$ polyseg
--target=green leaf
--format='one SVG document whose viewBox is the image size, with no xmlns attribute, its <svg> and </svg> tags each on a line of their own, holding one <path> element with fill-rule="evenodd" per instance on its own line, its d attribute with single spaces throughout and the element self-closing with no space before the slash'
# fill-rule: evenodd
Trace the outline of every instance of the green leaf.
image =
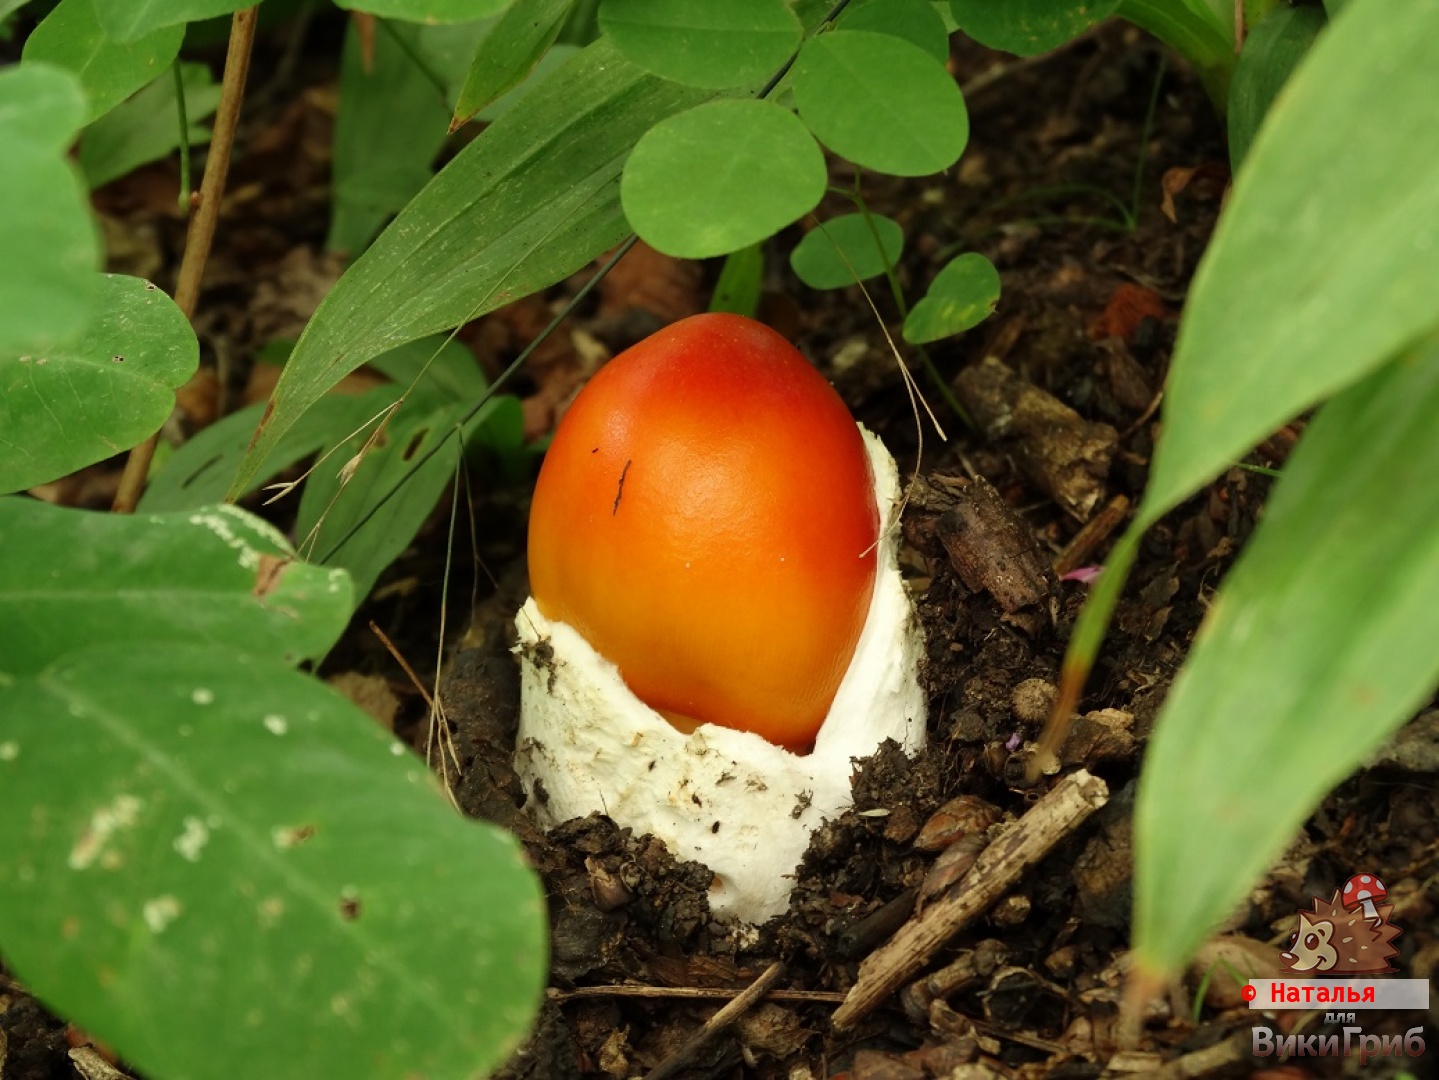
<svg viewBox="0 0 1439 1080">
<path fill-rule="evenodd" d="M 0 19 L 5 19 L 25 5 L 30 0 L 0 0 Z"/>
<path fill-rule="evenodd" d="M 198 343 L 186 317 L 166 294 L 141 278 L 104 274 L 100 316 L 76 343 L 37 353 L 0 355 L 0 441 L 6 449 L 0 456 L 0 493 L 22 490 L 55 479 L 129 449 L 159 429 L 174 408 L 174 388 L 183 384 L 198 366 Z"/>
<path fill-rule="evenodd" d="M 1326 22 L 1323 12 L 1317 8 L 1284 6 L 1273 11 L 1247 36 L 1231 80 L 1227 115 L 1231 166 L 1236 173 L 1264 117 L 1281 88 L 1312 46 Z"/>
<path fill-rule="evenodd" d="M 509 7 L 514 0 L 334 0 L 339 7 L 385 17 L 426 24 L 466 22 L 497 15 Z"/>
<path fill-rule="evenodd" d="M 997 271 L 985 257 L 976 253 L 965 253 L 952 260 L 941 269 L 923 298 L 914 305 L 904 323 L 903 337 L 912 344 L 924 344 L 960 333 L 976 325 L 992 314 L 1000 297 L 1001 283 Z"/>
<path fill-rule="evenodd" d="M 330 1077 L 469 1077 L 486 1075 L 517 1047 L 537 1008 L 546 968 L 543 898 L 514 838 L 495 827 L 460 818 L 439 794 L 423 764 L 361 711 L 321 684 L 280 664 L 219 648 L 172 645 L 141 649 L 125 642 L 64 657 L 39 674 L 1 686 L 0 820 L 0 949 L 27 986 L 149 1075 L 220 1080 L 242 1074 L 284 1080 Z"/>
<path fill-rule="evenodd" d="M 790 255 L 790 264 L 797 276 L 809 287 L 817 289 L 837 289 L 879 276 L 897 265 L 903 248 L 904 239 L 902 227 L 891 218 L 875 214 L 854 213 L 822 222 L 803 237 Z"/>
<path fill-rule="evenodd" d="M 426 338 L 391 351 L 370 364 L 394 382 L 359 395 L 326 395 L 307 415 L 305 423 L 290 429 L 267 460 L 266 473 L 274 473 L 320 451 L 305 484 L 295 527 L 303 555 L 350 572 L 357 604 L 366 596 L 383 570 L 408 547 L 453 477 L 456 460 L 464 447 L 485 447 L 500 456 L 502 465 L 520 454 L 523 441 L 522 411 L 517 398 L 505 395 L 492 398 L 464 428 L 463 436 L 412 473 L 421 456 L 449 437 L 487 385 L 468 348 L 442 338 Z M 265 406 L 261 402 L 205 428 L 174 454 L 150 485 L 139 506 L 142 511 L 183 509 L 206 504 L 224 496 L 226 483 L 248 448 L 249 440 Z M 386 427 L 374 445 L 366 446 L 382 420 Z M 256 475 L 256 487 L 269 476 Z M 336 546 L 354 526 L 355 533 Z"/>
<path fill-rule="evenodd" d="M 617 180 L 624 160 L 638 138 L 659 120 L 703 100 L 706 95 L 648 75 L 621 58 L 603 38 L 527 94 L 522 101 L 467 145 L 427 186 L 337 283 L 308 325 L 276 389 L 270 415 L 230 490 L 245 491 L 280 437 L 335 383 L 370 359 L 402 343 L 455 326 L 567 277 L 629 232 L 619 205 Z"/>
<path fill-rule="evenodd" d="M 1029 56 L 1048 51 L 1073 39 L 1114 12 L 1120 0 L 1006 0 L 998 4 L 991 0 L 950 0 L 955 21 L 964 32 L 986 46 L 1024 56 Z"/>
<path fill-rule="evenodd" d="M 558 43 L 549 48 L 542 56 L 531 73 L 512 88 L 481 109 L 473 118 L 488 122 L 496 120 L 521 100 L 552 73 L 562 67 L 581 51 L 578 46 Z"/>
<path fill-rule="evenodd" d="M 1308 428 L 1265 507 L 1265 519 L 1224 581 L 1160 715 L 1147 755 L 1136 810 L 1136 952 L 1146 970 L 1173 976 L 1218 921 L 1232 910 L 1300 829 L 1318 801 L 1433 695 L 1439 667 L 1439 489 L 1433 480 L 1439 473 L 1439 340 L 1432 338 L 1330 401 Z"/>
<path fill-rule="evenodd" d="M 600 0 L 599 26 L 626 58 L 654 74 L 687 85 L 713 89 L 758 85 L 786 63 L 801 40 L 800 21 L 782 0 L 725 0 L 724 4 L 705 0 Z"/>
<path fill-rule="evenodd" d="M 0 549 L 8 553 L 0 563 L 0 621 L 7 629 L 0 670 L 11 675 L 33 674 L 65 652 L 124 640 L 139 657 L 138 642 L 199 642 L 244 655 L 264 656 L 294 662 L 324 654 L 344 630 L 351 608 L 351 588 L 344 574 L 292 561 L 293 551 L 274 527 L 230 505 L 183 513 L 137 517 L 63 509 L 25 498 L 0 498 Z"/>
<path fill-rule="evenodd" d="M 530 75 L 554 42 L 569 15 L 575 0 L 532 0 L 511 7 L 479 44 L 458 97 L 450 127 L 454 130 Z"/>
<path fill-rule="evenodd" d="M 86 128 L 79 142 L 77 160 L 91 188 L 97 188 L 145 164 L 168 156 L 179 144 L 178 108 L 173 73 L 165 72 L 146 87 Z M 183 63 L 180 70 L 185 89 L 189 144 L 193 147 L 209 142 L 210 132 L 200 121 L 214 113 L 219 102 L 220 86 L 214 82 L 207 65 Z"/>
<path fill-rule="evenodd" d="M 352 254 L 361 251 L 390 218 L 423 188 L 432 173 L 432 162 L 445 141 L 448 103 L 413 59 L 420 28 L 411 25 L 385 23 L 374 33 L 371 65 L 366 64 L 358 30 L 352 21 L 346 36 L 340 75 L 340 103 L 335 125 L 333 155 L 334 194 L 327 248 Z"/>
<path fill-rule="evenodd" d="M 185 29 L 180 25 L 164 27 L 124 44 L 110 40 L 102 28 L 92 0 L 62 0 L 27 38 L 22 55 L 26 62 L 44 61 L 69 70 L 78 78 L 90 103 L 85 123 L 94 121 L 162 73 L 177 56 Z"/>
<path fill-rule="evenodd" d="M 1439 137 L 1439 94 L 1433 93 L 1433 73 L 1439 69 L 1439 7 L 1422 0 L 1353 0 L 1319 40 L 1286 86 L 1278 107 L 1253 144 L 1192 286 L 1166 390 L 1163 428 L 1141 517 L 1151 523 L 1281 424 L 1369 372 L 1439 321 Z"/>
<path fill-rule="evenodd" d="M 312 455 L 338 446 L 359 432 L 371 429 L 403 394 L 418 407 L 435 408 L 458 402 L 471 403 L 485 391 L 486 383 L 469 351 L 437 337 L 411 343 L 373 360 L 369 366 L 397 381 L 358 394 L 330 393 L 318 401 L 306 415 L 306 423 L 291 428 L 268 459 L 266 471 L 254 477 L 248 493 L 282 471 Z M 168 511 L 200 507 L 224 500 L 229 483 L 243 459 L 267 404 L 259 401 L 204 428 L 186 441 L 151 479 L 139 502 L 140 511 Z M 338 467 L 347 459 L 341 456 L 330 465 L 317 461 L 316 468 Z M 435 359 L 411 387 L 410 383 L 431 356 Z"/>
<path fill-rule="evenodd" d="M 879 32 L 896 36 L 920 47 L 943 65 L 949 60 L 949 32 L 941 15 L 931 0 L 854 0 L 841 15 L 836 24 L 839 29 Z"/>
<path fill-rule="evenodd" d="M 789 111 L 769 101 L 731 99 L 708 103 L 656 124 L 639 142 L 625 167 L 621 191 L 624 209 L 635 231 L 650 245 L 667 254 L 684 258 L 702 258 L 725 254 L 767 238 L 814 208 L 823 196 L 827 178 L 823 154 L 803 124 Z"/>
<path fill-rule="evenodd" d="M 249 447 L 253 434 L 265 412 L 266 402 L 257 402 L 200 430 L 175 451 L 151 479 L 138 504 L 141 512 L 161 512 L 197 508 L 223 501 L 229 485 Z M 320 451 L 338 443 L 392 404 L 398 390 L 382 387 L 362 395 L 337 394 L 324 396 L 307 414 L 305 424 L 291 428 L 267 460 L 267 470 L 256 476 L 246 494 L 283 470 Z"/>
<path fill-rule="evenodd" d="M 763 246 L 756 244 L 735 251 L 726 257 L 714 289 L 709 309 L 713 312 L 728 312 L 753 318 L 757 312 L 761 297 L 765 265 Z"/>
<path fill-rule="evenodd" d="M 839 30 L 813 37 L 800 52 L 795 68 L 793 89 L 800 115 L 821 141 L 833 151 L 866 168 L 901 176 L 927 175 L 948 167 L 958 159 L 968 138 L 968 118 L 960 90 L 942 64 L 916 45 L 891 35 L 862 31 Z"/>
<path fill-rule="evenodd" d="M 39 62 L 0 71 L 0 206 L 0 236 L 5 236 L 5 256 L 0 259 L 0 355 L 34 350 L 43 352 L 77 337 L 92 316 L 98 282 L 99 240 L 89 214 L 83 184 L 62 154 L 86 115 L 85 97 L 77 80 L 69 73 Z"/>
<path fill-rule="evenodd" d="M 173 26 L 229 14 L 251 6 L 255 0 L 90 0 L 105 34 L 115 42 L 134 42 L 161 27 Z"/>
</svg>

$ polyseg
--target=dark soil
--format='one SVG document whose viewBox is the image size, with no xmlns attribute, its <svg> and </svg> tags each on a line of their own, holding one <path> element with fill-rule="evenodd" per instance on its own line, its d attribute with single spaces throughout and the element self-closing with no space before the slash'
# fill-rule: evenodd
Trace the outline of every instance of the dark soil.
<svg viewBox="0 0 1439 1080">
<path fill-rule="evenodd" d="M 1129 931 L 1129 804 L 1147 734 L 1212 595 L 1261 511 L 1270 480 L 1236 467 L 1150 532 L 1061 760 L 1064 773 L 1082 765 L 1108 782 L 1112 801 L 1039 863 L 938 957 L 946 977 L 895 996 L 842 1035 L 828 1019 L 867 956 L 947 884 L 931 876 L 939 860 L 956 875 L 997 825 L 1021 817 L 1059 777 L 1025 778 L 1085 585 L 1052 572 L 1101 562 L 1129 504 L 1139 501 L 1158 423 L 1155 411 L 1188 282 L 1214 223 L 1225 178 L 1223 134 L 1197 81 L 1139 33 L 1112 25 L 1051 56 L 1025 63 L 970 48 L 954 57 L 972 116 L 971 146 L 951 174 L 913 182 L 864 177 L 869 205 L 902 221 L 910 243 L 900 272 L 911 300 L 954 252 L 978 249 L 999 268 L 1005 290 L 996 315 L 971 333 L 932 348 L 934 365 L 982 430 L 966 430 L 922 372 L 919 383 L 951 437 L 919 436 L 907 395 L 859 290 L 817 293 L 796 282 L 782 259 L 796 237 L 775 242 L 763 315 L 822 365 L 860 418 L 921 478 L 905 516 L 905 562 L 928 640 L 929 747 L 917 760 L 883 751 L 858 772 L 855 811 L 821 829 L 799 873 L 790 911 L 747 939 L 709 919 L 707 870 L 601 818 L 572 822 L 544 836 L 525 818 L 509 761 L 519 700 L 508 625 L 524 594 L 524 488 L 478 489 L 483 598 L 455 655 L 445 689 L 461 769 L 453 787 L 465 812 L 500 822 L 523 838 L 552 898 L 552 989 L 533 1042 L 505 1073 L 514 1077 L 642 1076 L 683 1045 L 732 993 L 782 960 L 784 993 L 761 1003 L 690 1057 L 677 1075 L 692 1077 L 1093 1077 L 1161 1068 L 1170 1076 L 1357 1076 L 1337 1059 L 1268 1067 L 1248 1054 L 1249 1015 L 1223 978 L 1190 983 L 1149 1007 L 1135 1045 L 1124 1050 L 1118 1025 Z M 201 334 L 227 409 L 238 406 L 255 349 L 299 328 L 339 266 L 323 256 L 332 84 L 309 68 L 307 88 L 286 82 L 260 100 L 245 132 L 202 308 Z M 1295 910 L 1362 867 L 1390 882 L 1404 971 L 1427 977 L 1438 959 L 1439 847 L 1431 712 L 1409 729 L 1415 752 L 1361 772 L 1327 799 L 1289 852 L 1228 926 L 1270 956 L 1292 928 Z M 583 313 L 519 386 L 537 434 L 588 368 L 576 341 L 615 351 L 705 301 L 716 271 L 636 252 L 633 269 Z M 436 648 L 447 525 L 438 516 L 363 608 L 328 669 L 382 677 L 401 701 L 395 729 L 424 750 L 423 703 L 365 626 L 373 618 L 419 669 Z M 170 164 L 145 170 L 100 193 L 116 266 L 169 281 L 183 240 Z M 64 1027 L 0 975 L 0 1074 L 7 1080 L 71 1076 Z M 533 301 L 469 327 L 465 337 L 487 365 L 504 364 L 543 322 Z M 1056 424 L 1026 433 L 994 422 L 996 396 L 1039 393 Z M 1176 222 L 1160 213 L 1162 176 L 1205 165 L 1175 201 Z M 114 467 L 92 471 L 68 500 L 104 505 Z M 1249 461 L 1278 467 L 1297 431 L 1278 432 Z M 1080 550 L 1065 552 L 1085 522 L 1111 509 L 1115 520 Z M 1110 196 L 1128 205 L 1142 163 L 1134 228 L 1124 227 Z M 280 43 L 266 42 L 256 66 L 262 86 Z M 674 987 L 716 990 L 709 999 L 668 995 Z M 645 997 L 582 988 L 652 987 Z M 471 585 L 461 581 L 449 599 L 463 611 Z"/>
</svg>

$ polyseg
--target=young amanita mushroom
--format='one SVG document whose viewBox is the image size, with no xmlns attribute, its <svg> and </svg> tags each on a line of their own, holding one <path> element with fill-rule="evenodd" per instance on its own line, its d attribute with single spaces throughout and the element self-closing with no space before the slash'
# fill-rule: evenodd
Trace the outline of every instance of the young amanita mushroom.
<svg viewBox="0 0 1439 1080">
<path fill-rule="evenodd" d="M 537 484 L 531 515 L 529 554 L 533 596 L 520 613 L 523 707 L 516 764 L 538 817 L 553 823 L 598 810 L 638 832 L 653 832 L 682 858 L 704 861 L 719 878 L 711 899 L 716 912 L 756 922 L 785 909 L 791 876 L 814 826 L 848 806 L 851 758 L 868 756 L 888 737 L 914 752 L 923 742 L 924 704 L 917 682 L 919 631 L 899 576 L 892 518 L 900 498 L 894 464 L 877 439 L 857 426 L 832 388 L 789 343 L 769 328 L 740 316 L 713 314 L 683 319 L 610 361 L 580 394 L 558 428 Z"/>
<path fill-rule="evenodd" d="M 879 520 L 864 440 L 838 395 L 794 347 L 769 327 L 737 315 L 692 316 L 655 333 L 600 370 L 567 412 L 547 452 L 532 503 L 529 539 L 530 587 L 543 615 L 572 626 L 613 663 L 638 697 L 687 731 L 704 722 L 754 732 L 791 749 L 807 750 L 820 728 L 863 627 L 873 585 Z"/>
</svg>

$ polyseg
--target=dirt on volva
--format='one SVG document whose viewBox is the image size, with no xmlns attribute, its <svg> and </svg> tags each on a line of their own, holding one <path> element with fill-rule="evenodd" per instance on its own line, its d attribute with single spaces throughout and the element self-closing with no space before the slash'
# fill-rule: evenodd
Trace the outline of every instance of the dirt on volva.
<svg viewBox="0 0 1439 1080">
<path fill-rule="evenodd" d="M 999 268 L 1004 294 L 992 319 L 929 350 L 945 391 L 915 370 L 949 437 L 921 436 L 894 358 L 858 289 L 815 293 L 795 280 L 783 257 L 800 234 L 792 229 L 773 242 L 761 316 L 814 358 L 860 420 L 883 437 L 914 485 L 904 516 L 902 564 L 925 628 L 929 747 L 913 761 L 891 747 L 857 767 L 854 810 L 819 830 L 797 875 L 790 911 L 747 936 L 714 922 L 707 906 L 710 872 L 598 816 L 543 833 L 527 819 L 511 761 L 519 702 L 511 620 L 524 597 L 527 482 L 474 489 L 481 569 L 451 581 L 450 634 L 445 696 L 459 766 L 447 775 L 462 809 L 516 832 L 546 885 L 552 930 L 551 986 L 534 1038 L 501 1075 L 541 1079 L 644 1076 L 682 1050 L 726 1001 L 782 961 L 778 990 L 684 1057 L 671 1075 L 702 1078 L 1092 1077 L 1127 1074 L 1286 1078 L 1359 1074 L 1357 1062 L 1329 1059 L 1266 1065 L 1247 1054 L 1249 1015 L 1220 954 L 1202 956 L 1188 982 L 1149 1007 L 1132 1041 L 1119 1028 L 1130 928 L 1130 810 L 1150 728 L 1218 585 L 1262 512 L 1271 480 L 1234 467 L 1148 532 L 1061 760 L 1061 775 L 1081 766 L 1107 783 L 1111 798 L 955 936 L 915 980 L 840 1034 L 828 1022 L 866 957 L 962 876 L 987 843 L 1032 808 L 1059 776 L 1028 780 L 1025 767 L 1053 696 L 1060 660 L 1088 586 L 1057 574 L 1098 565 L 1144 490 L 1163 384 L 1187 287 L 1213 227 L 1228 177 L 1221 127 L 1196 78 L 1136 30 L 1110 25 L 1049 56 L 1023 62 L 966 45 L 953 58 L 971 112 L 972 140 L 955 169 L 922 181 L 863 177 L 868 205 L 901 221 L 908 243 L 899 274 L 912 300 L 953 253 L 977 249 Z M 261 40 L 255 63 L 256 104 L 247 117 L 198 322 L 218 410 L 229 411 L 269 391 L 253 352 L 275 337 L 294 336 L 343 265 L 323 252 L 335 75 L 322 64 L 283 67 L 284 42 Z M 1437 961 L 1439 713 L 1424 711 L 1378 759 L 1329 796 L 1226 928 L 1246 957 L 1273 965 L 1297 910 L 1360 867 L 1386 880 L 1403 928 L 1398 966 L 1426 978 Z M 519 383 L 529 435 L 540 438 L 597 363 L 670 321 L 705 308 L 718 267 L 674 261 L 640 247 L 536 356 Z M 385 577 L 321 672 L 369 694 L 371 710 L 423 752 L 427 737 L 425 703 L 367 626 L 372 619 L 413 662 L 436 654 L 449 498 Z M 98 193 L 113 268 L 172 282 L 185 228 L 171 205 L 176 165 L 146 167 Z M 3 1080 L 71 1077 L 67 1040 L 81 1038 L 0 973 Z M 515 356 L 588 275 L 468 326 L 461 336 L 493 375 Z M 55 499 L 105 507 L 119 471 L 112 462 L 70 479 Z M 1274 434 L 1246 461 L 1281 467 L 1303 421 Z M 963 404 L 973 426 L 958 421 L 945 394 Z"/>
</svg>

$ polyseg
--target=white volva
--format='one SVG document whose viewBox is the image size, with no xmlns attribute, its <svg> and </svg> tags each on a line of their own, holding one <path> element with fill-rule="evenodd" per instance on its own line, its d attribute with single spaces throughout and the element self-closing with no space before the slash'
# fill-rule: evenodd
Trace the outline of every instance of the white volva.
<svg viewBox="0 0 1439 1080">
<path fill-rule="evenodd" d="M 878 550 L 876 581 L 867 621 L 852 660 L 810 755 L 797 756 L 754 734 L 702 723 L 691 735 L 682 734 L 628 690 L 617 669 L 567 624 L 546 620 L 531 597 L 516 617 L 522 673 L 522 710 L 515 761 L 533 814 L 546 826 L 599 811 L 638 834 L 653 833 L 680 858 L 705 863 L 717 877 L 709 899 L 718 918 L 759 923 L 786 910 L 796 868 L 816 827 L 851 806 L 852 759 L 868 757 L 889 737 L 914 755 L 925 739 L 925 702 L 917 679 L 922 635 L 899 573 L 897 517 L 900 493 L 895 463 L 876 436 L 862 428 L 875 480 L 875 495 L 884 529 Z"/>
</svg>

